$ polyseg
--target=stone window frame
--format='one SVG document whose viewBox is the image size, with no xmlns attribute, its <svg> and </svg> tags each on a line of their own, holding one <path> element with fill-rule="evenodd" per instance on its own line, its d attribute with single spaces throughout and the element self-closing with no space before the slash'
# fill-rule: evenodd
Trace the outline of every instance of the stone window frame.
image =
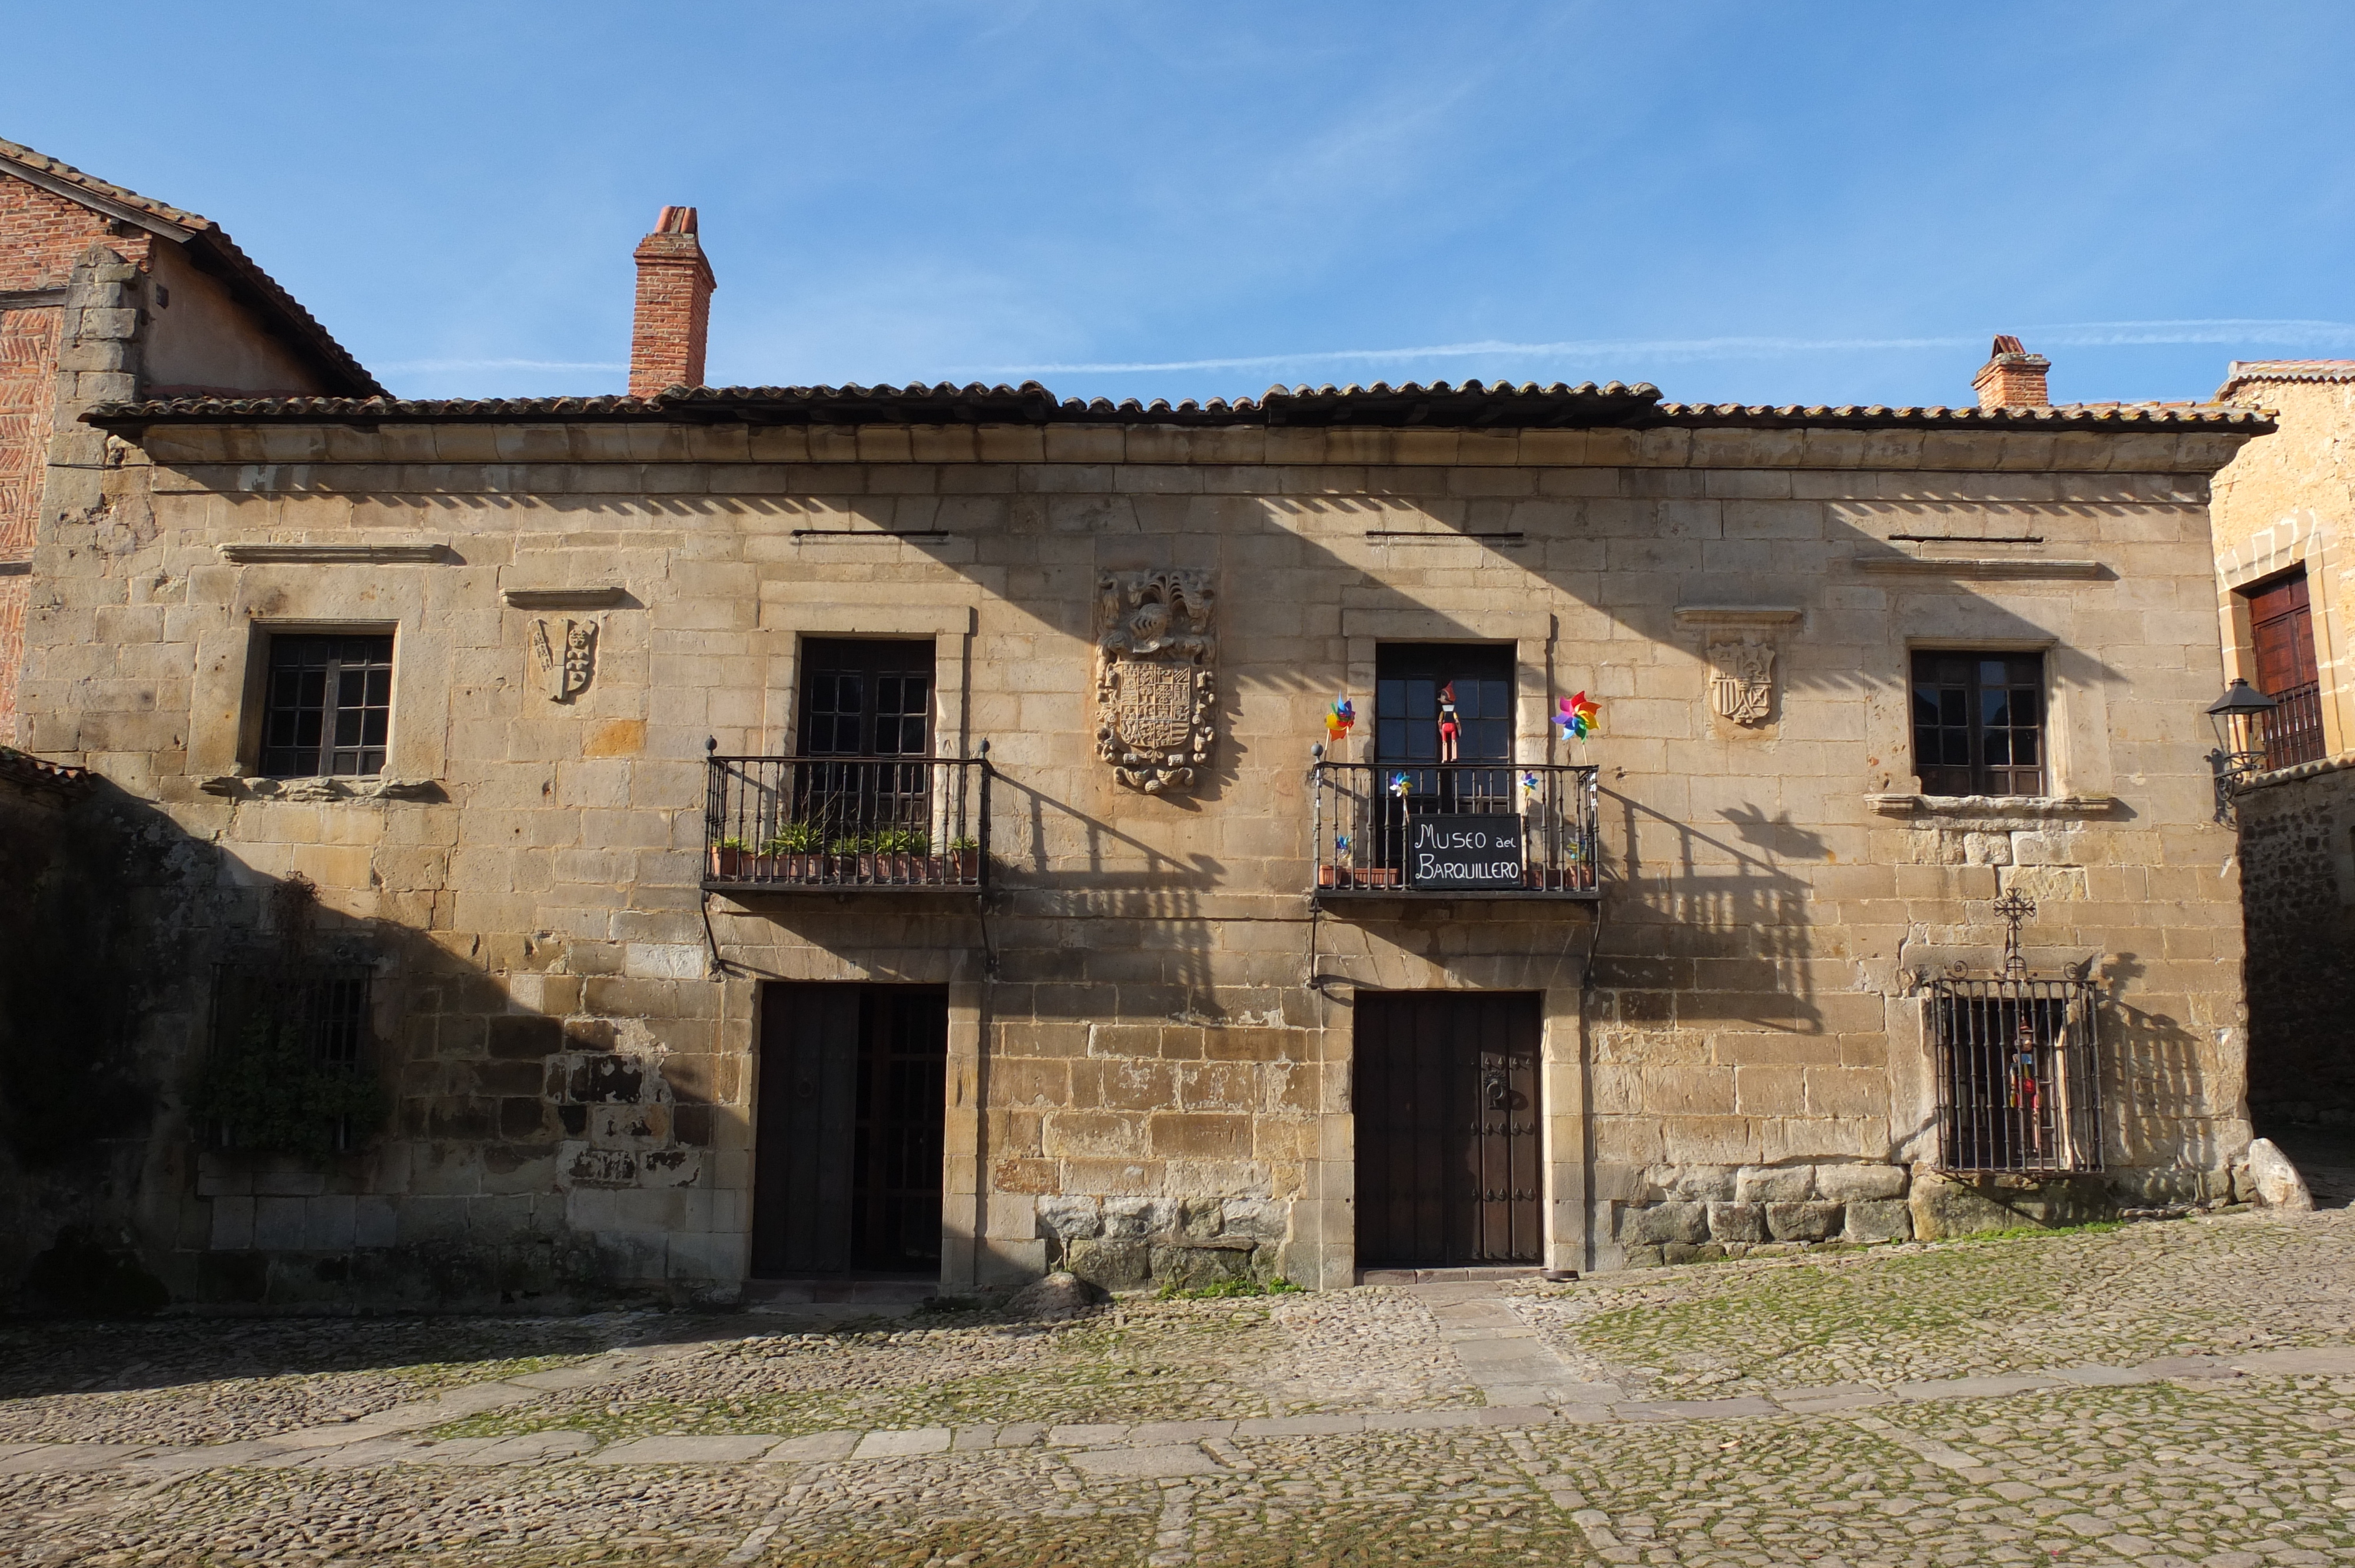
<svg viewBox="0 0 2355 1568">
<path fill-rule="evenodd" d="M 2316 659 L 2323 694 L 2322 709 L 2327 751 L 2335 757 L 2346 744 L 2351 722 L 2342 705 L 2347 700 L 2340 669 L 2346 659 L 2328 583 L 2337 549 L 2335 536 L 2311 508 L 2300 508 L 2284 514 L 2272 524 L 2220 552 L 2217 566 L 2219 612 L 2227 680 L 2238 676 L 2257 684 L 2253 630 L 2246 590 L 2296 568 L 2305 570 L 2309 586 Z"/>
<path fill-rule="evenodd" d="M 189 571 L 186 608 L 198 617 L 186 769 L 193 777 L 258 775 L 269 637 L 282 633 L 390 633 L 395 641 L 391 723 L 382 779 L 434 781 L 446 774 L 450 696 L 454 675 L 451 630 L 454 620 L 477 607 L 468 574 L 450 569 L 455 557 L 438 552 L 394 560 L 311 558 L 244 562 L 218 557 Z"/>
<path fill-rule="evenodd" d="M 762 744 L 754 749 L 769 756 L 794 756 L 799 731 L 803 646 L 807 641 L 869 640 L 932 641 L 934 648 L 932 756 L 940 759 L 960 759 L 972 757 L 977 738 L 970 734 L 969 717 L 973 668 L 972 648 L 979 617 L 976 606 L 962 605 L 864 608 L 808 605 L 779 606 L 774 616 L 763 614 L 769 643 L 764 654 L 768 675 L 763 693 Z"/>
<path fill-rule="evenodd" d="M 1867 793 L 1876 811 L 1935 813 L 1957 801 L 1970 801 L 1975 811 L 2039 818 L 2058 814 L 2101 814 L 2115 807 L 2114 773 L 2108 745 L 2105 682 L 2100 660 L 2051 633 L 2030 636 L 1977 635 L 1962 630 L 1910 633 L 1893 644 L 1890 683 L 1894 698 L 1868 727 L 1867 743 L 1878 756 L 1903 758 L 1903 767 L 1889 768 L 1896 793 Z M 1913 768 L 1912 673 L 1916 652 L 1977 652 L 2041 655 L 2044 668 L 2045 795 L 2011 797 L 1933 796 L 1923 793 Z"/>
</svg>

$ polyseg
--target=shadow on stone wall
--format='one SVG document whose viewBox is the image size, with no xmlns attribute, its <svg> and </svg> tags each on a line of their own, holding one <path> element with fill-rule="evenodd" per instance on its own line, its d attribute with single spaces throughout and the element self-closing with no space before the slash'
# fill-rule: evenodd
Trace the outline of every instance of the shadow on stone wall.
<svg viewBox="0 0 2355 1568">
<path fill-rule="evenodd" d="M 2238 798 L 2249 1018 L 2248 1100 L 2255 1132 L 2264 1137 L 2304 1127 L 2355 1131 L 2355 771 L 2341 770 L 2266 784 Z"/>
<path fill-rule="evenodd" d="M 389 1124 L 353 1152 L 315 1160 L 205 1149 L 187 1106 L 209 1040 L 218 975 L 252 963 L 289 889 L 94 775 L 71 790 L 0 789 L 0 1064 L 11 1088 L 0 1109 L 0 1302 L 34 1312 L 136 1311 L 159 1303 L 233 1310 L 555 1309 L 664 1292 L 666 1202 L 702 1181 L 710 1137 L 710 1075 L 665 1055 L 628 1009 L 641 1001 L 619 977 L 562 975 L 545 955 L 534 986 L 556 1010 L 526 1009 L 468 957 L 474 941 L 321 912 L 314 959 L 370 975 L 372 1022 L 362 1051 L 392 1094 Z M 582 1207 L 597 1210 L 597 1235 L 572 1223 Z M 604 1211 L 643 1208 L 634 1226 Z"/>
</svg>

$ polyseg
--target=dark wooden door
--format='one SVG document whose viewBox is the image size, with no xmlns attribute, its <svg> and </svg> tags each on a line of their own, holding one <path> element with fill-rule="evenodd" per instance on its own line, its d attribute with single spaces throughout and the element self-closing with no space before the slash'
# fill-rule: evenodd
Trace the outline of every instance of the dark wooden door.
<svg viewBox="0 0 2355 1568">
<path fill-rule="evenodd" d="M 1539 1065 L 1540 1005 L 1535 994 L 1456 991 L 1359 992 L 1356 1000 L 1352 1105 L 1356 1119 L 1357 1244 L 1360 1266 L 1455 1266 L 1538 1262 L 1541 1254 Z"/>
<path fill-rule="evenodd" d="M 757 1105 L 751 1272 L 755 1277 L 858 1271 L 935 1273 L 940 1262 L 943 1126 L 946 1047 L 946 995 L 937 987 L 778 983 L 764 985 Z"/>
</svg>

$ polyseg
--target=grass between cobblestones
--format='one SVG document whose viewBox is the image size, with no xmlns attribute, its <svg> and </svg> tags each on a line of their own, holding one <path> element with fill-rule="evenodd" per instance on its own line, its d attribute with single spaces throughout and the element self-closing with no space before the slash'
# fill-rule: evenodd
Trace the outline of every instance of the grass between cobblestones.
<svg viewBox="0 0 2355 1568">
<path fill-rule="evenodd" d="M 2335 1217 L 2297 1227 L 2255 1220 L 2174 1222 L 1836 1255 L 1785 1263 L 1681 1268 L 1657 1278 L 1620 1277 L 1523 1297 L 1521 1308 L 1550 1346 L 1574 1362 L 1665 1390 L 1694 1389 L 1716 1395 L 1843 1382 L 1890 1384 L 2086 1364 L 2128 1365 L 2164 1355 L 2346 1342 L 2355 1328 L 2355 1298 L 2344 1283 L 2355 1261 L 2355 1229 Z"/>
<path fill-rule="evenodd" d="M 449 1388 L 576 1364 L 644 1325 L 645 1314 L 565 1319 L 438 1319 L 249 1321 L 172 1319 L 124 1323 L 0 1324 L 0 1442 L 56 1441 L 197 1444 L 266 1435 L 368 1414 Z"/>
<path fill-rule="evenodd" d="M 837 1429 L 1199 1419 L 1265 1414 L 1268 1403 L 1251 1380 L 1281 1342 L 1263 1308 L 1137 1300 L 1098 1319 L 1060 1326 L 989 1324 L 749 1337 L 529 1406 L 485 1412 L 436 1429 L 434 1436 L 493 1436 L 560 1429 L 583 1430 L 603 1440 L 654 1435 L 799 1434 Z"/>
<path fill-rule="evenodd" d="M 543 1568 L 730 1563 L 837 1568 L 1137 1568 L 1184 1562 L 1231 1568 L 1633 1563 L 1706 1568 L 1786 1564 L 2236 1568 L 2355 1562 L 2355 1376 L 2256 1375 L 1884 1404 L 1823 1416 L 1427 1428 L 1234 1441 L 1192 1457 L 1208 1474 L 1129 1479 L 1068 1448 L 1037 1446 L 815 1465 L 358 1463 L 153 1474 L 118 1469 L 0 1478 L 0 1563 L 114 1568 Z M 289 1423 L 338 1378 L 365 1378 L 372 1398 L 552 1362 L 654 1332 L 686 1353 L 447 1429 L 451 1434 L 579 1426 L 605 1436 L 1252 1415 L 1306 1400 L 1394 1407 L 1472 1401 L 1435 1322 L 1416 1298 L 1370 1291 L 1264 1301 L 1130 1302 L 1071 1325 L 1015 1325 L 964 1315 L 858 1333 L 743 1336 L 747 1320 L 672 1317 L 583 1323 L 152 1325 L 123 1331 L 31 1325 L 0 1342 L 1 1419 L 86 1441 L 200 1416 L 239 1436 Z M 1513 1299 L 1574 1362 L 1662 1366 L 1630 1387 L 1736 1368 L 1736 1383 L 1888 1382 L 2266 1344 L 2343 1342 L 2355 1320 L 2355 1214 L 2256 1217 L 1616 1277 Z M 43 1367 L 32 1340 L 54 1329 L 62 1356 Z"/>
</svg>

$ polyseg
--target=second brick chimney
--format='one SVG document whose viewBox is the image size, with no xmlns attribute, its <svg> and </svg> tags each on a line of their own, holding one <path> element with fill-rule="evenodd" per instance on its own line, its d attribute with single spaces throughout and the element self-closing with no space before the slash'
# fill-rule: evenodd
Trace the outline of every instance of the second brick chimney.
<svg viewBox="0 0 2355 1568">
<path fill-rule="evenodd" d="M 700 386 L 704 382 L 710 295 L 717 282 L 698 238 L 696 207 L 666 206 L 655 228 L 636 248 L 637 283 L 628 392 L 634 397 L 650 397 L 672 386 Z"/>
<path fill-rule="evenodd" d="M 2048 387 L 2049 359 L 2026 352 L 2019 337 L 2004 334 L 1994 337 L 1990 360 L 1975 374 L 1974 384 L 1981 408 L 2050 406 Z"/>
</svg>

